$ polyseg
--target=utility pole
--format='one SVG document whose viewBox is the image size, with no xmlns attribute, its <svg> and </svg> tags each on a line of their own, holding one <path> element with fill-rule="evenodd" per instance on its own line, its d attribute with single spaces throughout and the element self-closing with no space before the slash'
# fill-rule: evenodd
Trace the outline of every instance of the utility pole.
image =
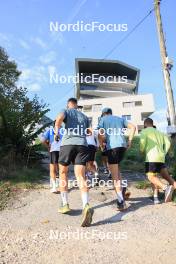
<svg viewBox="0 0 176 264">
<path fill-rule="evenodd" d="M 169 61 L 167 53 L 166 48 L 165 40 L 163 31 L 162 22 L 160 11 L 160 4 L 161 0 L 154 0 L 155 9 L 156 21 L 158 34 L 159 40 L 160 50 L 162 65 L 163 74 L 164 80 L 164 84 L 166 93 L 167 103 L 168 109 L 169 121 L 168 125 L 170 125 L 170 133 L 176 133 L 176 117 L 175 110 L 173 93 L 171 84 L 170 75 L 170 71 L 173 65 L 171 61 Z"/>
</svg>

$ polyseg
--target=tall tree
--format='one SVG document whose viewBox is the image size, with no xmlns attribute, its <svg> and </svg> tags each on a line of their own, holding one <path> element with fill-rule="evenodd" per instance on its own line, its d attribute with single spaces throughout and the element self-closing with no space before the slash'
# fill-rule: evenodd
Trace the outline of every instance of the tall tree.
<svg viewBox="0 0 176 264">
<path fill-rule="evenodd" d="M 24 154 L 25 149 L 29 147 L 32 141 L 41 131 L 41 128 L 36 132 L 36 124 L 40 123 L 42 118 L 49 110 L 44 102 L 40 101 L 36 95 L 32 100 L 28 98 L 27 93 L 27 88 L 23 87 L 18 87 L 17 82 L 19 79 L 21 72 L 17 68 L 17 64 L 13 61 L 10 60 L 4 49 L 0 47 L 0 154 L 1 156 L 9 151 L 13 149 L 16 154 Z"/>
</svg>

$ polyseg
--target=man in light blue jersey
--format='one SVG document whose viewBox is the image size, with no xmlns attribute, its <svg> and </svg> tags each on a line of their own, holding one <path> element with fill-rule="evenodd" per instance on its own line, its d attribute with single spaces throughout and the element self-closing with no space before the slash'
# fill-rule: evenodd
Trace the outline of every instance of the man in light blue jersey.
<svg viewBox="0 0 176 264">
<path fill-rule="evenodd" d="M 117 208 L 120 210 L 124 210 L 126 206 L 122 192 L 121 183 L 121 177 L 120 172 L 119 165 L 123 158 L 126 150 L 127 148 L 131 147 L 133 136 L 134 138 L 135 130 L 135 126 L 122 118 L 114 115 L 112 115 L 112 111 L 111 108 L 104 108 L 102 111 L 102 116 L 99 123 L 99 139 L 101 148 L 103 149 L 106 141 L 107 154 L 108 158 L 108 162 L 114 184 L 115 189 L 117 196 Z M 129 131 L 129 135 L 128 144 L 125 137 L 125 136 L 127 128 Z"/>
</svg>

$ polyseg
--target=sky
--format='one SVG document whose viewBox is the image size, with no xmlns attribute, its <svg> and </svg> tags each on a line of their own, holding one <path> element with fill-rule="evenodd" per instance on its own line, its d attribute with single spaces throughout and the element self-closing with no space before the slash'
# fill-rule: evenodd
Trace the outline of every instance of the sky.
<svg viewBox="0 0 176 264">
<path fill-rule="evenodd" d="M 28 96 L 31 98 L 36 94 L 48 104 L 50 109 L 48 116 L 54 119 L 61 108 L 64 107 L 68 98 L 74 95 L 74 83 L 56 84 L 50 83 L 50 74 L 54 71 L 61 75 L 75 75 L 75 58 L 92 58 L 103 59 L 108 53 L 153 7 L 154 0 L 66 0 L 30 0 L 26 1 L 22 0 L 0 0 L 0 44 L 7 52 L 10 58 L 15 60 L 19 69 L 22 73 L 18 84 L 28 88 Z M 109 59 L 119 60 L 136 67 L 140 69 L 139 93 L 144 94 L 153 92 L 156 110 L 153 117 L 161 128 L 166 127 L 166 110 L 167 106 L 162 73 L 160 53 L 155 18 L 154 12 L 107 58 Z M 70 31 L 58 32 L 50 31 L 50 22 L 57 22 L 60 24 L 76 23 L 83 20 L 83 23 L 89 23 L 94 21 L 105 24 L 111 23 L 122 24 L 128 24 L 128 32 L 76 32 Z M 174 61 L 176 56 L 176 37 L 175 20 L 176 0 L 162 0 L 161 11 L 168 54 Z M 171 74 L 171 79 L 175 97 L 176 77 L 176 69 L 173 67 Z"/>
</svg>

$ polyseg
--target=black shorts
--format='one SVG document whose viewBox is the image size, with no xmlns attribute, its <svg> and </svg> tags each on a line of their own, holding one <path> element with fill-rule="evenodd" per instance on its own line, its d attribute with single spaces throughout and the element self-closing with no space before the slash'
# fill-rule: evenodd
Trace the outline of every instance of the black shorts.
<svg viewBox="0 0 176 264">
<path fill-rule="evenodd" d="M 107 151 L 108 157 L 108 163 L 111 164 L 119 164 L 122 160 L 124 156 L 126 149 L 127 148 L 121 147 L 116 147 L 118 148 L 114 148 Z"/>
<path fill-rule="evenodd" d="M 50 164 L 58 164 L 59 160 L 59 151 L 54 151 L 50 152 Z"/>
<path fill-rule="evenodd" d="M 106 149 L 102 151 L 102 156 L 106 156 L 104 157 L 108 156 L 108 154 L 107 149 Z"/>
<path fill-rule="evenodd" d="M 95 155 L 97 150 L 96 146 L 92 145 L 88 145 L 88 152 L 89 154 L 88 161 L 94 161 L 95 159 Z"/>
<path fill-rule="evenodd" d="M 70 165 L 72 163 L 76 165 L 86 165 L 86 163 L 88 160 L 89 155 L 88 151 L 88 147 L 87 146 L 77 145 L 63 145 L 65 146 L 61 146 L 60 150 L 59 161 L 60 164 L 66 166 Z"/>
<path fill-rule="evenodd" d="M 162 169 L 166 168 L 166 167 L 165 163 L 155 162 L 145 162 L 145 172 L 148 173 L 150 172 L 155 173 L 160 173 Z"/>
</svg>

